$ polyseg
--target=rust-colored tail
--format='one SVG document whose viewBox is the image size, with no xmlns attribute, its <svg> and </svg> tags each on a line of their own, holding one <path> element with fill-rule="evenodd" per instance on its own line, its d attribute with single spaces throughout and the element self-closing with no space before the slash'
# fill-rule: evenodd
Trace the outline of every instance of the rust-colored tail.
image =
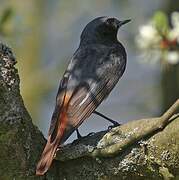
<svg viewBox="0 0 179 180">
<path fill-rule="evenodd" d="M 51 140 L 51 136 L 49 136 L 47 143 L 41 156 L 40 160 L 37 165 L 36 171 L 36 175 L 42 175 L 46 173 L 50 166 L 54 157 L 56 151 L 58 147 L 60 139 L 59 139 L 57 135 L 56 139 L 52 142 L 50 142 Z"/>
<path fill-rule="evenodd" d="M 61 140 L 64 134 L 65 128 L 66 130 L 67 120 L 66 107 L 69 100 L 69 96 L 65 95 L 63 101 L 63 105 L 60 113 L 56 113 L 59 115 L 55 116 L 56 120 L 54 126 L 52 133 L 51 131 L 48 137 L 47 143 L 44 149 L 40 159 L 37 165 L 36 171 L 36 175 L 42 175 L 46 173 L 52 163 L 53 159 L 57 149 L 61 142 Z M 59 106 L 58 108 L 60 109 Z"/>
</svg>

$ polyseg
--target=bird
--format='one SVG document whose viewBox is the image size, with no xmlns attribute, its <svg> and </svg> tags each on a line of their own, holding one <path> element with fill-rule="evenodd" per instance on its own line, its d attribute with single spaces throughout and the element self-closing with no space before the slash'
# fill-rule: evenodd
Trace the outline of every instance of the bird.
<svg viewBox="0 0 179 180">
<path fill-rule="evenodd" d="M 123 74 L 126 68 L 127 56 L 126 50 L 117 37 L 118 29 L 131 20 L 129 19 L 121 21 L 114 17 L 103 16 L 96 18 L 87 24 L 81 34 L 79 46 L 73 55 L 64 73 L 59 86 L 56 98 L 55 108 L 52 116 L 46 144 L 36 168 L 36 175 L 44 175 L 50 167 L 57 151 L 75 130 L 78 132 L 78 127 L 93 113 L 100 115 L 100 113 L 96 112 L 96 108 L 100 105 L 103 100 L 106 99 Z"/>
</svg>

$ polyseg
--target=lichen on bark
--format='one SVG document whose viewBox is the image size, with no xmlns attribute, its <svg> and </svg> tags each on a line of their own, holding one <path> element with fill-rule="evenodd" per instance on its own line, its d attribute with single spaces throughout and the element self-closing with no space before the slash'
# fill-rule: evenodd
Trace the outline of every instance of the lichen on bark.
<svg viewBox="0 0 179 180">
<path fill-rule="evenodd" d="M 43 137 L 39 130 L 33 125 L 30 116 L 27 111 L 24 105 L 22 98 L 20 94 L 19 85 L 20 82 L 17 69 L 15 67 L 16 61 L 12 53 L 11 49 L 4 44 L 0 43 L 0 179 L 6 180 L 7 179 L 23 179 L 26 177 L 30 177 L 34 175 L 35 163 L 39 156 L 44 142 L 45 142 Z"/>
</svg>

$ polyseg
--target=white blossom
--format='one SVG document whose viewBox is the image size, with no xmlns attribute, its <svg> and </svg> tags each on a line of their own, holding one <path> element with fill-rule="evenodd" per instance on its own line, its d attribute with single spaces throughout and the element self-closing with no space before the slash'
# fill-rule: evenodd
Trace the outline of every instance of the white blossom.
<svg viewBox="0 0 179 180">
<path fill-rule="evenodd" d="M 155 27 L 152 23 L 150 23 L 145 25 L 144 25 L 140 27 L 139 28 L 139 34 L 136 39 L 136 41 L 137 43 L 140 48 L 145 48 L 143 49 L 155 46 L 159 42 L 160 38 L 160 37 Z"/>
<path fill-rule="evenodd" d="M 136 42 L 138 46 L 142 51 L 141 53 L 142 57 L 142 60 L 144 63 L 147 62 L 151 64 L 155 64 L 164 60 L 165 59 L 168 64 L 175 64 L 179 63 L 179 50 L 178 46 L 179 44 L 179 12 L 173 12 L 171 15 L 171 22 L 172 26 L 170 29 L 166 23 L 167 28 L 166 32 L 167 33 L 162 35 L 157 28 L 157 25 L 153 22 L 155 21 L 151 21 L 146 24 L 139 27 L 139 33 L 136 37 Z M 165 37 L 162 36 L 165 35 Z"/>
<path fill-rule="evenodd" d="M 175 51 L 169 51 L 166 55 L 166 61 L 167 59 L 168 63 L 173 64 L 177 64 L 179 61 L 179 52 Z"/>
<path fill-rule="evenodd" d="M 176 39 L 179 44 L 179 12 L 173 12 L 171 15 L 171 22 L 173 27 L 169 32 L 168 38 L 171 40 L 175 40 Z"/>
<path fill-rule="evenodd" d="M 171 15 L 171 19 L 173 27 L 176 28 L 174 27 L 179 27 L 179 12 L 173 12 Z"/>
</svg>

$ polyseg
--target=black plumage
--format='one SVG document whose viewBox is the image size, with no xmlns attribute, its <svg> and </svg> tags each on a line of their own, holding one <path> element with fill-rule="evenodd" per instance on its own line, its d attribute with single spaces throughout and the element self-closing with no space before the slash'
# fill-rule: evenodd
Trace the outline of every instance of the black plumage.
<svg viewBox="0 0 179 180">
<path fill-rule="evenodd" d="M 53 114 L 49 131 L 47 144 L 42 154 L 41 159 L 38 164 L 36 173 L 40 175 L 44 174 L 48 169 L 58 146 L 66 141 L 69 136 L 78 128 L 83 121 L 91 115 L 100 104 L 109 94 L 125 71 L 126 63 L 126 52 L 124 47 L 117 39 L 117 32 L 119 27 L 130 20 L 120 21 L 115 18 L 105 17 L 99 17 L 88 23 L 81 35 L 81 39 L 79 47 L 73 56 L 66 70 L 60 83 L 56 99 L 56 106 Z"/>
</svg>

